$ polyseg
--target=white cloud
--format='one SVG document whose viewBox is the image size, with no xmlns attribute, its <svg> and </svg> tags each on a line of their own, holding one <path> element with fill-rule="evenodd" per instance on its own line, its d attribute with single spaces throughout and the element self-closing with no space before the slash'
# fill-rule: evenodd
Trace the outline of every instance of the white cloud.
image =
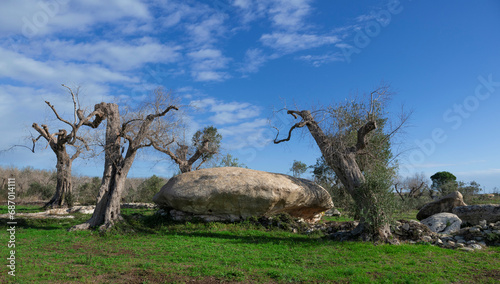
<svg viewBox="0 0 500 284">
<path fill-rule="evenodd" d="M 268 123 L 266 119 L 261 119 L 259 118 L 252 121 L 239 124 L 234 126 L 226 127 L 219 129 L 219 131 L 224 138 L 225 147 L 232 150 L 240 149 L 248 147 L 256 148 L 260 148 L 264 147 L 269 144 L 272 140 L 269 130 L 267 126 Z"/>
<path fill-rule="evenodd" d="M 202 20 L 191 23 L 186 26 L 187 31 L 191 36 L 192 42 L 205 45 L 209 43 L 214 43 L 220 35 L 224 34 L 225 30 L 224 23 L 225 17 L 223 14 L 215 13 Z"/>
<path fill-rule="evenodd" d="M 143 38 L 133 42 L 133 44 L 122 42 L 117 42 L 101 41 L 94 43 L 75 43 L 71 41 L 64 41 L 56 40 L 48 41 L 42 44 L 56 58 L 66 60 L 86 62 L 101 63 L 112 68 L 122 70 L 128 70 L 140 67 L 147 63 L 170 63 L 181 59 L 180 46 L 170 46 L 161 44 L 150 38 Z"/>
<path fill-rule="evenodd" d="M 275 0 L 273 5 L 269 11 L 274 25 L 287 30 L 298 30 L 304 26 L 304 19 L 309 13 L 311 9 L 309 4 L 310 0 Z"/>
<path fill-rule="evenodd" d="M 311 63 L 313 66 L 318 67 L 324 64 L 325 64 L 338 61 L 343 61 L 345 60 L 343 55 L 339 53 L 332 53 L 334 54 L 316 55 L 307 55 L 298 57 L 298 59 Z"/>
<path fill-rule="evenodd" d="M 250 49 L 246 51 L 245 56 L 243 63 L 243 65 L 239 70 L 240 72 L 245 73 L 254 73 L 258 71 L 263 64 L 269 60 L 269 56 L 263 54 L 262 50 L 260 49 L 254 48 L 256 49 Z"/>
<path fill-rule="evenodd" d="M 204 48 L 199 50 L 188 53 L 187 55 L 191 60 L 192 76 L 198 81 L 221 81 L 226 79 L 230 77 L 228 73 L 218 70 L 226 68 L 228 63 L 230 59 L 224 56 L 220 50 L 209 48 Z"/>
<path fill-rule="evenodd" d="M 275 32 L 271 34 L 265 34 L 261 36 L 260 41 L 265 45 L 286 53 L 291 53 L 302 50 L 309 49 L 325 45 L 337 43 L 340 39 L 336 36 L 324 36 L 311 34 L 285 33 Z"/>
<path fill-rule="evenodd" d="M 150 14 L 147 5 L 139 0 L 114 0 L 106 1 L 92 0 L 82 1 L 50 0 L 46 1 L 28 0 L 18 0 L 16 1 L 2 1 L 0 4 L 0 34 L 8 35 L 17 34 L 22 34 L 27 37 L 36 37 L 59 32 L 78 31 L 83 31 L 97 24 L 106 23 L 116 23 L 123 19 L 128 18 L 130 20 L 122 23 L 124 24 L 129 23 L 131 19 L 138 19 L 142 21 L 146 21 L 150 19 Z"/>
<path fill-rule="evenodd" d="M 210 116 L 208 119 L 214 123 L 219 125 L 237 123 L 242 120 L 247 120 L 256 117 L 260 115 L 260 108 L 256 106 L 249 103 L 245 103 L 233 102 L 227 103 L 211 98 L 205 98 L 205 99 L 193 101 L 191 103 L 193 106 L 203 111 L 207 111 L 215 114 Z"/>
<path fill-rule="evenodd" d="M 62 82 L 95 83 L 122 82 L 137 82 L 137 79 L 133 78 L 127 76 L 96 65 L 84 63 L 83 64 L 69 63 L 62 61 L 51 60 L 49 61 L 39 61 L 5 49 L 0 47 L 0 77 L 9 78 L 26 83 L 34 83 L 46 85 L 58 85 Z"/>
<path fill-rule="evenodd" d="M 274 27 L 281 30 L 294 31 L 298 30 L 304 27 L 305 18 L 311 13 L 310 0 L 259 0 L 255 1 L 245 0 L 236 0 L 231 3 L 240 11 L 242 22 L 247 23 L 267 16 Z"/>
</svg>

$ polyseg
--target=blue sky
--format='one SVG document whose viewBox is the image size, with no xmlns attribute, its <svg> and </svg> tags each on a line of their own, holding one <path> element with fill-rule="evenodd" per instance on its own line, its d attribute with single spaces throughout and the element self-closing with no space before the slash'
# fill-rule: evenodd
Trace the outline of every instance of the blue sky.
<svg viewBox="0 0 500 284">
<path fill-rule="evenodd" d="M 415 111 L 402 146 L 407 150 L 400 160 L 402 176 L 423 172 L 429 176 L 438 171 L 450 171 L 463 181 L 477 181 L 489 191 L 500 186 L 499 116 L 500 96 L 500 3 L 495 1 L 332 1 L 290 0 L 142 1 L 138 0 L 88 1 L 55 0 L 35 1 L 20 0 L 0 2 L 0 112 L 1 150 L 23 142 L 33 122 L 54 122 L 45 100 L 71 115 L 72 101 L 61 85 L 81 86 L 81 103 L 91 106 L 101 101 L 140 102 L 158 85 L 172 90 L 187 103 L 196 103 L 201 110 L 190 115 L 193 130 L 214 124 L 223 135 L 223 148 L 251 168 L 259 170 L 287 173 L 294 159 L 313 165 L 320 152 L 307 136 L 296 135 L 289 144 L 272 145 L 275 131 L 268 122 L 274 108 L 283 108 L 284 102 L 304 109 L 343 100 L 351 94 L 369 92 L 383 81 L 389 83 L 396 93 L 390 110 L 397 111 L 402 104 Z M 54 154 L 46 149 L 34 154 L 19 148 L 1 155 L 0 165 L 54 169 Z M 138 157 L 129 176 L 172 175 L 176 168 L 159 153 L 147 151 Z M 101 176 L 102 160 L 77 161 L 73 167 L 76 174 Z"/>
</svg>

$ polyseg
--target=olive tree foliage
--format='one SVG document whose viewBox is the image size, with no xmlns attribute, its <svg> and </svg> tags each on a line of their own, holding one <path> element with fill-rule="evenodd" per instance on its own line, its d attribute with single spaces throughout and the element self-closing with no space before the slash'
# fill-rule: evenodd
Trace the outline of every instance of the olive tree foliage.
<svg viewBox="0 0 500 284">
<path fill-rule="evenodd" d="M 220 163 L 216 166 L 219 167 L 236 167 L 247 168 L 247 167 L 244 163 L 240 163 L 238 159 L 238 158 L 233 157 L 231 154 L 227 153 L 227 154 L 223 156 L 220 160 Z"/>
<path fill-rule="evenodd" d="M 393 238 L 390 229 L 391 214 L 393 213 L 393 196 L 391 187 L 395 169 L 391 163 L 393 159 L 390 149 L 391 138 L 402 129 L 409 118 L 409 113 L 403 113 L 398 116 L 398 121 L 393 125 L 386 108 L 391 95 L 388 86 L 382 86 L 363 99 L 358 98 L 348 99 L 343 102 L 331 105 L 322 110 L 312 112 L 308 110 L 288 110 L 287 113 L 300 122 L 295 123 L 289 130 L 286 138 L 279 139 L 279 130 L 274 142 L 276 144 L 289 141 L 294 130 L 306 127 L 319 148 L 326 163 L 333 171 L 356 204 L 360 222 L 357 228 L 351 234 L 368 240 L 392 242 Z"/>
<path fill-rule="evenodd" d="M 160 139 L 154 139 L 152 145 L 155 149 L 168 155 L 179 167 L 181 173 L 191 172 L 194 166 L 197 171 L 206 162 L 213 158 L 218 153 L 219 153 L 222 137 L 218 132 L 216 127 L 208 126 L 198 131 L 193 135 L 190 145 L 178 138 L 175 138 L 171 141 L 166 143 Z"/>
<path fill-rule="evenodd" d="M 73 112 L 74 116 L 72 120 L 64 118 L 58 113 L 55 106 L 48 101 L 45 101 L 54 114 L 58 121 L 62 122 L 66 127 L 55 131 L 51 131 L 48 125 L 44 124 L 40 125 L 33 123 L 32 128 L 38 132 L 39 136 L 32 139 L 33 145 L 32 152 L 35 152 L 35 145 L 42 137 L 53 152 L 56 156 L 56 190 L 49 202 L 46 203 L 44 207 L 63 207 L 72 206 L 72 178 L 71 174 L 73 161 L 85 150 L 89 150 L 88 140 L 79 134 L 80 128 L 87 123 L 96 115 L 95 111 L 85 116 L 78 113 L 80 106 L 78 96 L 78 90 L 75 92 L 70 88 L 64 85 L 61 85 L 69 90 L 74 106 Z M 67 148 L 72 146 L 73 150 Z"/>
<path fill-rule="evenodd" d="M 306 164 L 300 161 L 294 160 L 294 161 L 290 170 L 295 178 L 300 178 L 302 174 L 304 174 L 307 170 L 308 168 Z"/>
<path fill-rule="evenodd" d="M 157 138 L 165 140 L 161 143 L 173 143 L 172 133 L 176 125 L 174 111 L 178 110 L 177 103 L 170 93 L 158 88 L 151 95 L 152 100 L 144 104 L 137 110 L 122 116 L 117 104 L 103 102 L 95 106 L 96 119 L 84 124 L 96 129 L 102 121 L 106 120 L 105 142 L 104 146 L 105 162 L 103 175 L 97 198 L 97 204 L 91 219 L 84 223 L 73 227 L 71 230 L 79 230 L 99 227 L 102 231 L 110 228 L 117 222 L 121 220 L 120 201 L 125 188 L 126 179 L 129 171 L 139 150 L 151 146 L 159 141 L 153 141 Z"/>
</svg>

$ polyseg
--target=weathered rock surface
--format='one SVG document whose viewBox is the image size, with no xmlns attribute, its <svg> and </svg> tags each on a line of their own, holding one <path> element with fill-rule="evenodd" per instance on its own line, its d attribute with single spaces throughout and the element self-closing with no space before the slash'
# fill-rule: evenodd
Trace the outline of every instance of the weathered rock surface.
<svg viewBox="0 0 500 284">
<path fill-rule="evenodd" d="M 463 200 L 463 197 L 461 193 L 457 191 L 455 191 L 435 201 L 428 203 L 421 208 L 417 215 L 417 219 L 420 221 L 438 213 L 452 213 L 453 208 L 460 206 L 466 206 Z"/>
<path fill-rule="evenodd" d="M 328 192 L 320 186 L 308 180 L 295 178 L 290 176 L 241 168 L 226 167 L 199 170 L 182 174 L 170 179 L 168 183 L 154 196 L 153 201 L 162 208 L 174 212 L 178 219 L 186 219 L 186 214 L 209 221 L 216 220 L 225 220 L 234 221 L 248 218 L 252 216 L 256 217 L 281 213 L 287 213 L 294 217 L 300 217 L 309 222 L 319 214 L 333 207 L 333 203 Z"/>
<path fill-rule="evenodd" d="M 463 222 L 474 225 L 478 225 L 480 221 L 485 220 L 489 223 L 494 223 L 500 221 L 500 204 L 488 204 L 484 205 L 461 206 L 453 208 L 453 213 L 457 215 Z"/>
<path fill-rule="evenodd" d="M 450 213 L 438 213 L 427 218 L 421 221 L 421 223 L 429 227 L 429 229 L 433 232 L 441 234 L 451 234 L 459 230 L 461 226 L 462 222 L 458 216 L 454 214 Z"/>
</svg>

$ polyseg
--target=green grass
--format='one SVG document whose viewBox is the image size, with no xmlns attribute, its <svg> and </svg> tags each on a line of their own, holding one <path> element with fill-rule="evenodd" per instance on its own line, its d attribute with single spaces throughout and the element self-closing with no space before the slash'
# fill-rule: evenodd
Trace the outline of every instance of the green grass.
<svg viewBox="0 0 500 284">
<path fill-rule="evenodd" d="M 497 283 L 500 278 L 500 248 L 490 248 L 472 253 L 443 249 L 427 245 L 374 245 L 370 243 L 350 242 L 339 243 L 323 239 L 318 233 L 311 236 L 291 233 L 279 230 L 268 231 L 250 223 L 231 224 L 217 223 L 183 223 L 165 222 L 153 216 L 153 210 L 139 210 L 127 209 L 123 211 L 126 222 L 105 235 L 94 231 L 67 232 L 68 227 L 88 220 L 89 215 L 75 215 L 76 219 L 42 220 L 30 220 L 20 223 L 16 231 L 16 252 L 17 266 L 15 279 L 7 275 L 7 269 L 5 265 L 0 276 L 0 282 L 23 283 L 183 283 L 192 280 L 217 282 L 278 283 L 298 282 L 309 283 L 447 283 L 455 282 L 466 283 Z M 7 257 L 10 250 L 7 246 L 7 233 L 2 233 L 0 239 L 5 245 L 0 246 L 0 255 Z"/>
</svg>

